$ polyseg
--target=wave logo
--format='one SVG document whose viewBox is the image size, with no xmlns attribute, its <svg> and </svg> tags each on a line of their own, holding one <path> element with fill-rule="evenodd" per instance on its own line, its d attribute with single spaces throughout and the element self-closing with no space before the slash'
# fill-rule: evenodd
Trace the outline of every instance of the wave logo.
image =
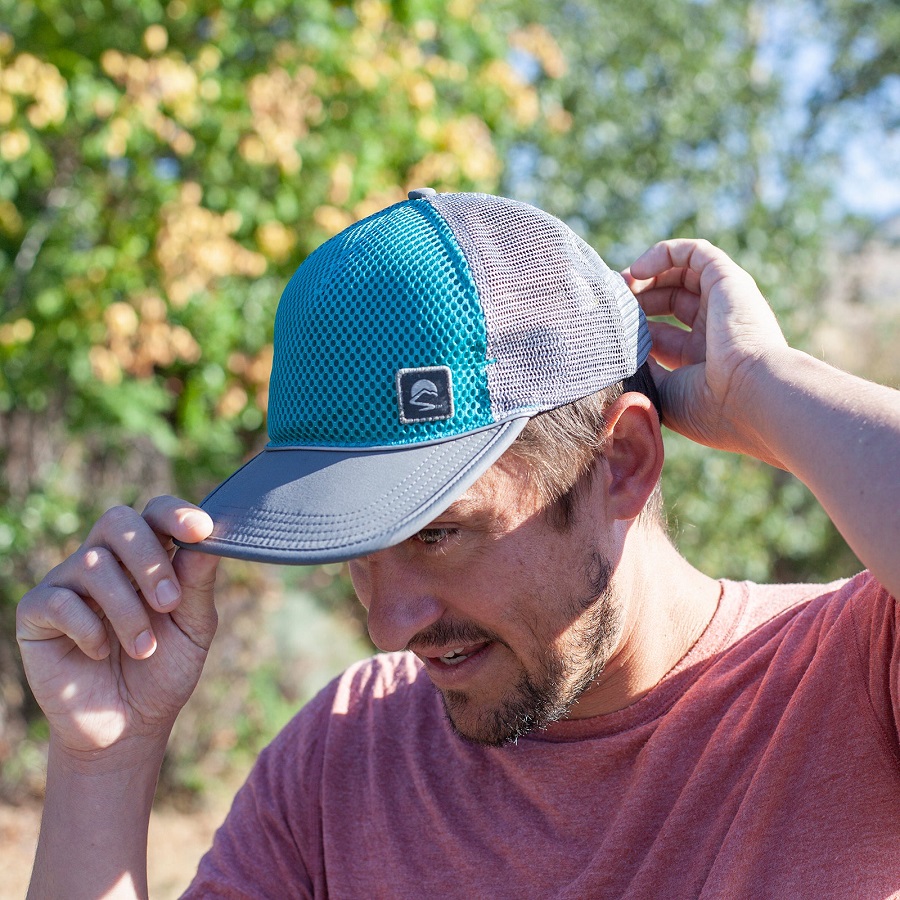
<svg viewBox="0 0 900 900">
<path fill-rule="evenodd" d="M 410 403 L 416 407 L 425 411 L 431 411 L 438 408 L 440 398 L 439 398 L 437 386 L 432 382 L 426 379 L 421 379 L 414 383 L 411 390 Z"/>
<path fill-rule="evenodd" d="M 410 369 L 402 369 L 397 371 L 397 384 L 400 421 L 404 424 L 413 424 L 418 422 L 443 420 L 451 418 L 453 414 L 452 373 L 448 367 L 439 366 Z"/>
</svg>

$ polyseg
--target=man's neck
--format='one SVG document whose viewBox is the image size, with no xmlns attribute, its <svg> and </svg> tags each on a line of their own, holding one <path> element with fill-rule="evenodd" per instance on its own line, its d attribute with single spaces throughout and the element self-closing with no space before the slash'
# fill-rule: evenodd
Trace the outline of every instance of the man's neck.
<svg viewBox="0 0 900 900">
<path fill-rule="evenodd" d="M 631 705 L 651 691 L 691 649 L 703 633 L 715 614 L 721 593 L 720 584 L 693 567 L 678 553 L 663 533 L 656 528 L 634 525 L 635 533 L 629 535 L 613 581 L 613 588 L 621 610 L 622 631 L 616 647 L 594 686 L 587 690 L 570 713 L 569 718 L 584 718 L 611 713 Z"/>
</svg>

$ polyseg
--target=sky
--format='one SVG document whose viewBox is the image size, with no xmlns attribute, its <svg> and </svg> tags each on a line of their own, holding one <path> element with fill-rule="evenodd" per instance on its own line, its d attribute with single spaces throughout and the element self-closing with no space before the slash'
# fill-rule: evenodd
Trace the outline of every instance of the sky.
<svg viewBox="0 0 900 900">
<path fill-rule="evenodd" d="M 886 81 L 878 95 L 864 103 L 843 106 L 840 118 L 832 119 L 822 133 L 822 141 L 837 152 L 841 167 L 837 188 L 838 199 L 849 211 L 878 220 L 900 217 L 900 134 L 888 121 L 888 116 L 897 119 L 900 114 L 900 75 Z M 784 127 L 800 130 L 808 123 L 807 103 L 816 90 L 827 81 L 833 55 L 829 42 L 829 22 L 818 18 L 809 3 L 795 1 L 787 4 L 769 3 L 765 27 L 766 38 L 760 52 L 760 63 L 784 79 L 786 105 Z"/>
</svg>

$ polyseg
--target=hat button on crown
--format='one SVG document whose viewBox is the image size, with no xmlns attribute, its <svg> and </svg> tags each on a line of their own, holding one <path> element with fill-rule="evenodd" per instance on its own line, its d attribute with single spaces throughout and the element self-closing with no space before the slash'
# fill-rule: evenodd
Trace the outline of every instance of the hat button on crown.
<svg viewBox="0 0 900 900">
<path fill-rule="evenodd" d="M 434 188 L 426 187 L 413 189 L 408 192 L 408 199 L 411 200 L 421 199 L 432 196 L 436 196 L 437 192 Z"/>
</svg>

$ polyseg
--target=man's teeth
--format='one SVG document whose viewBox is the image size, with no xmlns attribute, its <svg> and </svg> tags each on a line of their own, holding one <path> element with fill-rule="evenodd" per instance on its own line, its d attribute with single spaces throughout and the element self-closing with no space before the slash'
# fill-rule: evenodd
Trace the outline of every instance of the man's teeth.
<svg viewBox="0 0 900 900">
<path fill-rule="evenodd" d="M 442 656 L 442 660 L 451 665 L 457 664 L 468 658 L 468 656 L 463 654 L 464 648 L 458 648 L 447 653 Z"/>
</svg>

